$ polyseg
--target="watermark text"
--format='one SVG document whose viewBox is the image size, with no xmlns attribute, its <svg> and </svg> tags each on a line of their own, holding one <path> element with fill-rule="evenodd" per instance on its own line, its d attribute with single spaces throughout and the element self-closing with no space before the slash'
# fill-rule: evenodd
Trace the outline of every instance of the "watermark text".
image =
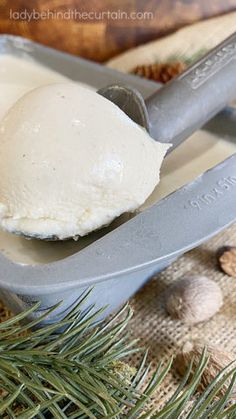
<svg viewBox="0 0 236 419">
<path fill-rule="evenodd" d="M 11 8 L 9 11 L 9 18 L 12 20 L 28 21 L 27 22 L 43 20 L 54 20 L 58 19 L 63 20 L 90 21 L 115 20 L 151 20 L 155 18 L 155 13 L 148 11 L 134 11 L 128 12 L 119 9 L 114 11 L 110 10 L 96 11 L 92 10 L 88 11 L 82 11 L 77 9 L 55 10 L 43 10 L 43 11 L 35 9 L 27 10 L 29 9 L 23 9 L 19 11 L 15 11 Z"/>
</svg>

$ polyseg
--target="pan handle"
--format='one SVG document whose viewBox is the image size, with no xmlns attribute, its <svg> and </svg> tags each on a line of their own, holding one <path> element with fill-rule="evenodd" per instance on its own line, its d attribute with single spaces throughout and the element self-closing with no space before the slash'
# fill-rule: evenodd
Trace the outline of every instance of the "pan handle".
<svg viewBox="0 0 236 419">
<path fill-rule="evenodd" d="M 190 67 L 183 73 L 147 99 L 146 104 L 150 121 L 150 133 L 152 137 L 161 142 L 173 143 L 173 149 L 214 116 L 228 104 L 236 98 L 236 32 L 225 40 L 196 63 Z"/>
<path fill-rule="evenodd" d="M 90 286 L 94 283 L 117 277 L 120 281 L 125 275 L 127 280 L 130 273 L 147 269 L 153 273 L 161 270 L 182 254 L 204 242 L 230 225 L 236 220 L 235 204 L 236 200 L 236 154 L 203 174 L 193 181 L 176 191 L 87 247 L 66 259 L 45 265 L 27 266 L 18 266 L 16 272 L 16 265 L 0 254 L 1 275 L 0 280 L 0 286 L 22 294 L 30 292 L 37 295 L 45 293 L 49 289 L 58 291 L 80 286 Z"/>
</svg>

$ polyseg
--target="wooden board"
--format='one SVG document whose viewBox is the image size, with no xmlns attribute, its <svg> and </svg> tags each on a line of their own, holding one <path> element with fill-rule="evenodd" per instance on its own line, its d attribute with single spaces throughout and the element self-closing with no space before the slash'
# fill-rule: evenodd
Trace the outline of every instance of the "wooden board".
<svg viewBox="0 0 236 419">
<path fill-rule="evenodd" d="M 25 0 L 0 0 L 0 33 L 8 33 L 21 35 L 46 45 L 101 62 L 129 48 L 146 42 L 173 31 L 177 28 L 201 19 L 236 10 L 236 0 L 127 0 L 95 0 L 86 1 L 82 0 Z M 37 13 L 45 13 L 39 17 Z M 58 13 L 52 17 L 53 12 Z M 34 19 L 32 13 L 36 13 Z"/>
</svg>

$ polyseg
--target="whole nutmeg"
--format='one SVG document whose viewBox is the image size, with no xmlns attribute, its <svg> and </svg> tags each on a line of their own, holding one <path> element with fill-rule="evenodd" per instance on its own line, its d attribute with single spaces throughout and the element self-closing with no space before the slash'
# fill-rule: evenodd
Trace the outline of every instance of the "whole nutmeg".
<svg viewBox="0 0 236 419">
<path fill-rule="evenodd" d="M 180 279 L 167 289 L 165 296 L 165 307 L 171 318 L 180 320 L 190 325 L 205 321 L 212 317 L 220 308 L 222 306 L 223 300 L 221 289 L 215 282 L 204 276 L 194 276 L 192 277 L 187 277 Z"/>
<path fill-rule="evenodd" d="M 190 364 L 192 364 L 191 377 L 198 367 L 204 350 L 205 349 L 205 353 L 208 360 L 207 365 L 206 365 L 202 374 L 198 389 L 200 391 L 204 390 L 214 379 L 222 370 L 226 368 L 225 372 L 229 372 L 235 368 L 236 364 L 235 356 L 220 347 L 196 340 L 192 342 L 186 342 L 180 352 L 177 356 L 175 360 L 175 366 L 180 375 L 184 375 L 186 371 Z M 225 392 L 232 378 L 231 375 L 219 392 L 218 397 L 222 396 Z M 235 389 L 230 397 L 235 399 L 236 395 Z"/>
<path fill-rule="evenodd" d="M 225 246 L 218 251 L 218 257 L 219 263 L 221 268 L 224 273 L 235 278 L 236 278 L 236 247 L 226 246 Z"/>
</svg>

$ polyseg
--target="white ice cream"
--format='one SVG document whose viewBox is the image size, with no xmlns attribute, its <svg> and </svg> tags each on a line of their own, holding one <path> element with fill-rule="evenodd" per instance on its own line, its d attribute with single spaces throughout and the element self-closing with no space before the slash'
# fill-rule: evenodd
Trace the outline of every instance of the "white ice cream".
<svg viewBox="0 0 236 419">
<path fill-rule="evenodd" d="M 1 91 L 0 100 L 0 120 L 13 104 L 22 96 L 29 91 L 40 86 L 51 83 L 69 81 L 66 77 L 62 75 L 31 61 L 8 55 L 0 55 L 0 93 Z"/>
<path fill-rule="evenodd" d="M 60 238 L 83 236 L 107 224 L 124 212 L 132 212 L 142 205 L 158 183 L 161 164 L 168 147 L 151 139 L 147 132 L 132 121 L 115 105 L 93 91 L 72 83 L 57 83 L 37 88 L 26 94 L 16 102 L 3 119 L 0 126 L 0 226 L 5 230 L 11 232 L 21 232 L 26 235 L 44 237 L 56 236 Z"/>
</svg>

